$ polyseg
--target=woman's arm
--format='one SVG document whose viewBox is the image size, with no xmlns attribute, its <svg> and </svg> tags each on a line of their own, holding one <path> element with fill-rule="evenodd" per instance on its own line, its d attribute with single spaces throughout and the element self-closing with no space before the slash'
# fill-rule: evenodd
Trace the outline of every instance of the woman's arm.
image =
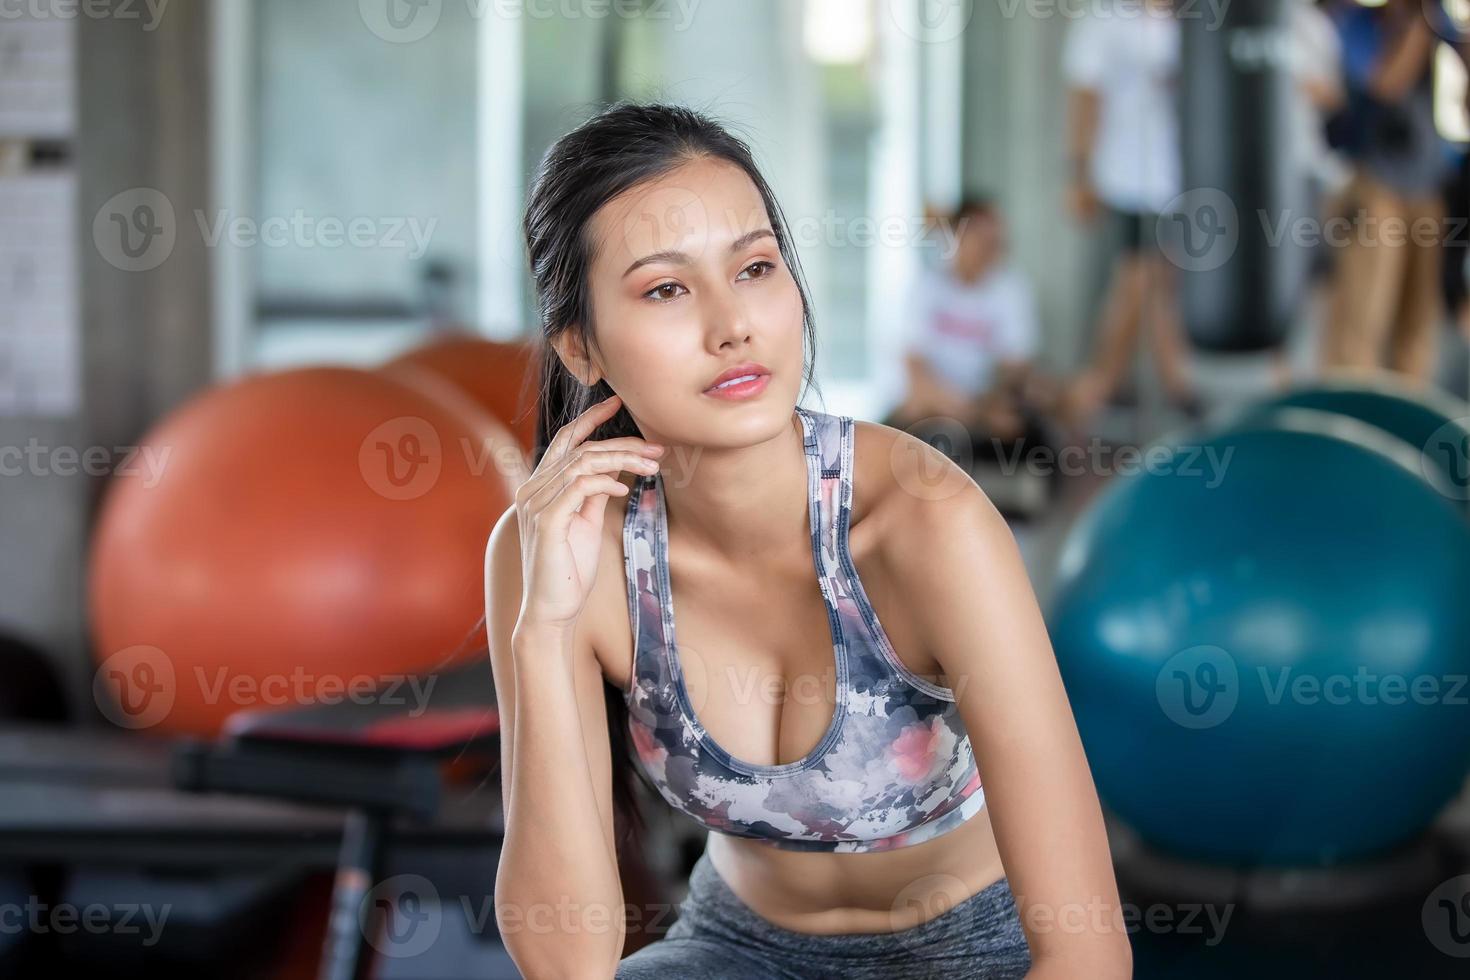
<svg viewBox="0 0 1470 980">
<path fill-rule="evenodd" d="M 915 494 L 894 494 L 893 520 L 883 522 L 883 554 L 916 609 L 923 634 L 955 693 L 979 768 L 1002 861 L 1016 898 L 1034 961 L 1030 978 L 1130 978 L 1131 948 L 1122 915 L 1101 808 L 1041 612 L 1014 539 L 1001 516 L 971 479 L 945 482 L 959 490 L 938 500 Z M 896 464 L 933 469 L 953 463 L 916 439 L 911 452 L 889 454 Z"/>
<path fill-rule="evenodd" d="M 1069 173 L 1068 206 L 1076 219 L 1086 222 L 1093 220 L 1099 209 L 1099 203 L 1091 181 L 1090 163 L 1100 114 L 1100 97 L 1095 89 L 1078 87 L 1068 88 L 1066 113 L 1067 125 L 1066 139 Z"/>
<path fill-rule="evenodd" d="M 518 514 L 513 507 L 497 522 L 486 549 L 487 626 L 501 728 L 502 790 L 506 829 L 495 885 L 496 918 L 506 948 L 524 976 L 534 979 L 611 978 L 622 953 L 625 935 L 622 894 L 613 835 L 610 752 L 601 671 L 589 647 L 573 634 L 518 621 L 522 586 Z"/>
<path fill-rule="evenodd" d="M 966 417 L 969 407 L 969 400 L 962 394 L 952 389 L 933 372 L 921 355 L 911 351 L 905 355 L 905 363 L 908 387 L 906 403 L 916 415 L 940 415 L 958 418 Z"/>
<path fill-rule="evenodd" d="M 1392 103 L 1402 99 L 1416 83 L 1428 66 L 1438 40 L 1425 18 L 1416 11 L 1397 37 L 1388 42 L 1387 49 L 1377 63 L 1368 79 L 1368 91 L 1381 101 Z"/>
</svg>

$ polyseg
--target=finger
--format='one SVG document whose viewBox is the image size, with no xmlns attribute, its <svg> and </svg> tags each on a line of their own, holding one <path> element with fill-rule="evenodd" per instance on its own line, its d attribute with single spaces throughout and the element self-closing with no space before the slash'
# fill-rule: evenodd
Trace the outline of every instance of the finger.
<svg viewBox="0 0 1470 980">
<path fill-rule="evenodd" d="M 586 448 L 589 444 L 584 444 L 567 461 L 564 465 L 548 473 L 538 486 L 529 493 L 526 509 L 533 513 L 549 504 L 576 476 L 589 473 L 616 474 L 625 470 L 638 474 L 651 475 L 657 471 L 657 462 L 637 452 L 629 450 L 615 451 L 601 451 Z"/>
<path fill-rule="evenodd" d="M 583 473 L 572 477 L 561 490 L 538 514 L 537 527 L 555 531 L 563 531 L 570 523 L 571 519 L 591 497 L 610 495 L 624 496 L 629 492 L 627 487 L 611 476 L 603 473 Z"/>
<path fill-rule="evenodd" d="M 517 488 L 522 498 L 533 496 L 546 482 L 549 477 L 561 471 L 577 454 L 576 449 L 569 449 L 565 454 L 554 456 L 548 451 L 538 463 L 532 474 Z M 581 450 L 622 450 L 636 453 L 645 458 L 659 458 L 665 450 L 664 446 L 654 444 L 639 436 L 624 436 L 603 440 L 590 440 L 580 444 Z"/>
<path fill-rule="evenodd" d="M 533 497 L 549 486 L 557 485 L 557 481 L 570 473 L 613 472 L 617 470 L 631 470 L 635 473 L 658 473 L 659 454 L 633 446 L 624 450 L 603 450 L 601 442 L 585 442 L 564 458 L 542 461 L 534 480 L 527 480 L 525 497 Z"/>
<path fill-rule="evenodd" d="M 591 406 L 561 428 L 548 444 L 547 454 L 564 454 L 572 447 L 586 439 L 598 426 L 612 417 L 622 405 L 619 395 L 615 394 Z"/>
<path fill-rule="evenodd" d="M 654 457 L 660 455 L 664 450 L 663 446 L 652 442 L 640 436 L 631 435 L 599 440 L 588 440 L 581 443 L 580 447 L 584 449 L 594 448 L 601 450 L 625 450 L 634 452 L 647 457 Z"/>
</svg>

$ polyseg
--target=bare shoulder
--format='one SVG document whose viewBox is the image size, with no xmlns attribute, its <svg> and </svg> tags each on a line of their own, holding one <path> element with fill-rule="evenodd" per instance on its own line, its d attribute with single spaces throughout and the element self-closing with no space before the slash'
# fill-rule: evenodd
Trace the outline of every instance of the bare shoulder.
<svg viewBox="0 0 1470 980">
<path fill-rule="evenodd" d="M 922 566 L 924 557 L 959 536 L 972 541 L 1012 537 L 1003 517 L 968 472 L 934 446 L 902 430 L 871 421 L 855 420 L 854 443 L 853 530 L 863 523 L 887 565 L 896 568 Z"/>
</svg>

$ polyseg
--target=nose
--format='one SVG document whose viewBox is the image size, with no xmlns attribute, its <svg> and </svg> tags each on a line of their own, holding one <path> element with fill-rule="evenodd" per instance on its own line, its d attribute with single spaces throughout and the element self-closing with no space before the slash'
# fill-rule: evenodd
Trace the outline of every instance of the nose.
<svg viewBox="0 0 1470 980">
<path fill-rule="evenodd" d="M 707 338 L 712 351 L 718 351 L 728 344 L 738 344 L 748 341 L 750 336 L 750 321 L 745 307 L 732 285 L 727 284 L 721 288 L 706 292 L 707 306 L 705 313 Z"/>
</svg>

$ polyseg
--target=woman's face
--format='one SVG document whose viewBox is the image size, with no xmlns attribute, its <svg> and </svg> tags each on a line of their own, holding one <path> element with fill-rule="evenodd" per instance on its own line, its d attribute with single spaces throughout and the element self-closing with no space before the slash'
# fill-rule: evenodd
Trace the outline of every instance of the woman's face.
<svg viewBox="0 0 1470 980">
<path fill-rule="evenodd" d="M 790 425 L 803 374 L 803 310 L 795 279 L 782 259 L 759 191 L 741 168 L 720 159 L 701 158 L 615 197 L 594 214 L 589 231 L 594 248 L 589 281 L 597 347 L 589 356 L 649 440 L 712 447 L 737 447 L 775 436 L 782 425 Z M 742 399 L 719 398 L 708 392 L 718 375 L 752 361 L 770 373 L 761 392 Z"/>
</svg>

